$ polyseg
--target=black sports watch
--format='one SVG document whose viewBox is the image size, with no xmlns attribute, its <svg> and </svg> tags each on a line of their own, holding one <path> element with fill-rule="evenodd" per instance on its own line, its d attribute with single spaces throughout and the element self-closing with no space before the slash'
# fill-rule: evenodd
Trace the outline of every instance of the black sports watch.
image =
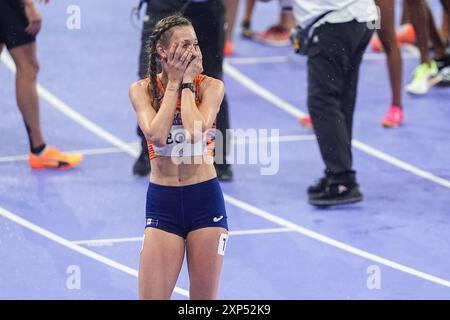
<svg viewBox="0 0 450 320">
<path fill-rule="evenodd" d="M 188 88 L 195 94 L 196 89 L 194 83 L 190 82 L 191 83 L 182 83 L 181 88 L 181 90 Z"/>
</svg>

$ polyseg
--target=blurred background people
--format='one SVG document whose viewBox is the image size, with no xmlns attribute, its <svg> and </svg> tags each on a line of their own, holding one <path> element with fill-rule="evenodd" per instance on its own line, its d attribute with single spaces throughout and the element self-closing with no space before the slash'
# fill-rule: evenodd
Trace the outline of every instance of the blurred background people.
<svg viewBox="0 0 450 320">
<path fill-rule="evenodd" d="M 36 37 L 41 28 L 42 20 L 41 16 L 34 3 L 33 0 L 0 0 L 0 55 L 5 45 L 13 60 L 16 67 L 16 100 L 23 119 L 28 136 L 30 152 L 28 158 L 29 165 L 33 169 L 53 168 L 54 169 L 68 169 L 78 164 L 84 157 L 80 154 L 70 154 L 61 152 L 56 148 L 46 144 L 41 128 L 39 100 L 36 85 L 39 66 L 37 55 Z M 40 1 L 48 4 L 48 0 Z"/>
</svg>

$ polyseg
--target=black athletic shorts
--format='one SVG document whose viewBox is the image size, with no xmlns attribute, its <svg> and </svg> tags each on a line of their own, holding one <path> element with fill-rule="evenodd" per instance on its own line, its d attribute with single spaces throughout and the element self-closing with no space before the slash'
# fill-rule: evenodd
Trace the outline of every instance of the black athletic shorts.
<svg viewBox="0 0 450 320">
<path fill-rule="evenodd" d="M 26 17 L 24 7 L 21 0 L 0 0 L 0 43 L 5 43 L 8 49 L 9 49 L 33 42 L 35 41 L 35 36 L 27 33 L 25 30 L 28 25 L 28 21 Z"/>
</svg>

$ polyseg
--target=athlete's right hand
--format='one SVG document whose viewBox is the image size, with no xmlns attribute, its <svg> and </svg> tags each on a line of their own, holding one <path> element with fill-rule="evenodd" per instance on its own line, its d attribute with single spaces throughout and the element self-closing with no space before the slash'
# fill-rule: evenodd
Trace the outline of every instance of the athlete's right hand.
<svg viewBox="0 0 450 320">
<path fill-rule="evenodd" d="M 34 35 L 38 33 L 40 31 L 42 23 L 42 18 L 40 14 L 32 1 L 25 1 L 23 2 L 26 16 L 28 20 L 28 25 L 25 30 L 28 33 Z"/>
<path fill-rule="evenodd" d="M 188 64 L 192 58 L 193 52 L 192 48 L 184 49 L 182 45 L 178 42 L 174 42 L 171 47 L 166 58 L 162 60 L 163 68 L 167 72 L 169 81 L 173 81 L 179 83 L 181 83 L 185 71 Z"/>
</svg>

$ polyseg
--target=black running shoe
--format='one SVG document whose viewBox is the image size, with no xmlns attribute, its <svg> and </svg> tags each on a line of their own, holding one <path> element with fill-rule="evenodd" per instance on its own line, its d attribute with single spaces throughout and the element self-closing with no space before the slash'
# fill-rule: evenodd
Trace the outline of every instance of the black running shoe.
<svg viewBox="0 0 450 320">
<path fill-rule="evenodd" d="M 233 178 L 233 173 L 231 169 L 230 165 L 222 164 L 220 165 L 215 165 L 215 167 L 218 179 L 222 182 L 227 182 L 232 180 Z"/>
<path fill-rule="evenodd" d="M 136 175 L 143 177 L 148 175 L 150 173 L 151 169 L 150 162 L 147 150 L 143 148 L 140 155 L 136 161 L 133 167 L 133 174 Z"/>
<path fill-rule="evenodd" d="M 439 70 L 439 71 L 445 68 L 450 66 L 450 53 L 446 53 L 443 57 L 439 58 L 435 58 L 436 64 Z"/>
<path fill-rule="evenodd" d="M 363 200 L 363 196 L 360 190 L 359 185 L 355 183 L 341 184 L 326 184 L 325 190 L 321 193 L 309 197 L 309 204 L 320 207 L 325 207 L 337 205 L 341 205 L 355 203 Z"/>
<path fill-rule="evenodd" d="M 439 70 L 438 76 L 440 79 L 440 80 L 436 85 L 436 86 L 441 87 L 449 87 L 450 85 L 450 66 L 449 66 Z"/>
<path fill-rule="evenodd" d="M 328 182 L 327 177 L 322 177 L 314 184 L 309 187 L 308 187 L 307 191 L 308 195 L 310 198 L 315 197 L 323 192 L 324 192 Z"/>
</svg>

